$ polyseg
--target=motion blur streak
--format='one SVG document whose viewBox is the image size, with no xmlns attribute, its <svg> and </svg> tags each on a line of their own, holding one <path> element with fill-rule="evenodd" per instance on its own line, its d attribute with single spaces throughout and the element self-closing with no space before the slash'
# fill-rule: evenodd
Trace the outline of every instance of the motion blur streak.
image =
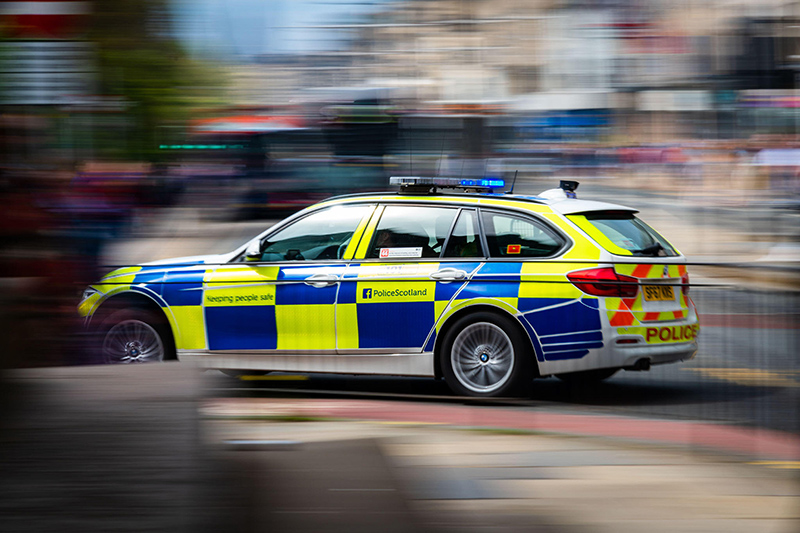
<svg viewBox="0 0 800 533">
<path fill-rule="evenodd" d="M 504 528 L 514 531 L 800 531 L 795 445 L 800 429 L 800 370 L 797 332 L 800 240 L 800 2 L 792 0 L 536 0 L 218 0 L 12 1 L 0 2 L 0 463 L 0 522 L 11 531 L 465 531 Z M 218 396 L 324 400 L 344 394 L 358 407 L 364 395 L 437 413 L 455 401 L 436 380 L 268 375 L 235 380 L 173 364 L 100 368 L 75 311 L 82 289 L 115 265 L 231 250 L 286 215 L 334 194 L 388 189 L 389 175 L 504 179 L 517 193 L 536 194 L 566 179 L 581 181 L 578 197 L 631 205 L 692 262 L 691 293 L 700 313 L 699 353 L 691 363 L 623 373 L 593 387 L 536 379 L 526 400 L 501 406 L 504 427 L 474 427 L 486 414 L 466 414 L 461 427 L 416 425 L 410 415 L 391 425 L 335 419 L 292 409 L 210 416 L 197 406 Z M 686 439 L 667 445 L 652 435 L 631 445 L 616 434 L 605 439 L 534 433 L 517 423 L 540 412 L 601 416 L 668 419 Z M 728 456 L 696 426 L 703 422 L 751 432 L 750 448 Z M 231 441 L 298 442 L 292 446 L 231 447 Z"/>
</svg>

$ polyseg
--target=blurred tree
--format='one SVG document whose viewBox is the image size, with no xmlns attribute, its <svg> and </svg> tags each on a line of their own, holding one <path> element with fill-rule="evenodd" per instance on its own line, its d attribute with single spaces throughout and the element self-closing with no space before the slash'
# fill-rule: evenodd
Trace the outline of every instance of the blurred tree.
<svg viewBox="0 0 800 533">
<path fill-rule="evenodd" d="M 182 48 L 175 35 L 169 0 L 114 0 L 113 2 L 94 0 L 89 25 L 89 37 L 95 45 L 97 53 L 99 92 L 104 95 L 122 97 L 126 103 L 126 125 L 118 133 L 125 136 L 112 147 L 106 131 L 98 131 L 98 147 L 105 148 L 104 152 L 141 160 L 155 161 L 164 156 L 158 149 L 159 143 L 176 142 L 168 135 L 180 135 L 184 128 L 165 128 L 164 126 L 184 126 L 194 107 L 213 105 L 213 86 L 219 86 L 221 73 L 210 64 L 193 61 Z"/>
</svg>

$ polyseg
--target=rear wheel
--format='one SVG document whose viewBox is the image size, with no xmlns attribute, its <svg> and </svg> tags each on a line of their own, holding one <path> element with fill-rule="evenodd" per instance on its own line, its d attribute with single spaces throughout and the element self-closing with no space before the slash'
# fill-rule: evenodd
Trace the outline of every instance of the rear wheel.
<svg viewBox="0 0 800 533">
<path fill-rule="evenodd" d="M 518 394 L 523 386 L 529 384 L 533 378 L 531 356 L 519 329 L 510 318 L 488 312 L 481 312 L 462 317 L 446 333 L 440 355 L 441 368 L 448 386 L 457 394 L 479 397 L 509 396 Z"/>
<path fill-rule="evenodd" d="M 102 362 L 109 364 L 126 364 L 159 362 L 170 359 L 175 359 L 175 350 L 171 334 L 164 318 L 158 316 L 152 312 L 140 309 L 124 309 L 111 312 L 103 318 L 97 330 L 97 342 Z"/>
</svg>

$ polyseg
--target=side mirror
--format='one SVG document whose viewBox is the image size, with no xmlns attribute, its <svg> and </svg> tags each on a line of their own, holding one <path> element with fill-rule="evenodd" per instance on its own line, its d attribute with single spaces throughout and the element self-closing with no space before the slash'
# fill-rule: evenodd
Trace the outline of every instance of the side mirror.
<svg viewBox="0 0 800 533">
<path fill-rule="evenodd" d="M 245 252 L 246 259 L 250 261 L 257 261 L 261 259 L 261 248 L 259 240 L 253 240 L 248 246 Z"/>
</svg>

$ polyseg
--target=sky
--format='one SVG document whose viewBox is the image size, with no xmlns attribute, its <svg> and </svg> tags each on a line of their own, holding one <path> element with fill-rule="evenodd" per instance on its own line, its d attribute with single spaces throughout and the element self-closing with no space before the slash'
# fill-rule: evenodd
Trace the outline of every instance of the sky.
<svg viewBox="0 0 800 533">
<path fill-rule="evenodd" d="M 307 52 L 335 49 L 345 34 L 341 31 L 301 28 L 307 26 L 347 22 L 356 22 L 361 15 L 386 4 L 389 0 L 174 0 L 177 33 L 193 53 L 228 59 L 234 57 L 246 59 L 255 55 Z"/>
</svg>

